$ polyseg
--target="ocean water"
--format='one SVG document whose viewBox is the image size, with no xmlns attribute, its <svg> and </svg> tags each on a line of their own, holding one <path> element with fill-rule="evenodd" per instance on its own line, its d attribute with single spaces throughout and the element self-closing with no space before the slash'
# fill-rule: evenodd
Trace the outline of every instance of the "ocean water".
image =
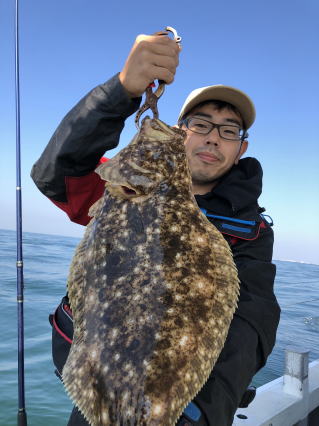
<svg viewBox="0 0 319 426">
<path fill-rule="evenodd" d="M 54 369 L 51 359 L 51 329 L 47 316 L 54 310 L 60 299 L 65 293 L 65 283 L 70 261 L 79 240 L 76 238 L 29 233 L 24 233 L 25 329 L 25 372 L 26 406 L 29 426 L 63 426 L 67 424 L 67 420 L 72 406 L 61 383 L 54 374 Z M 254 377 L 253 384 L 259 386 L 282 375 L 284 362 L 284 349 L 289 345 L 298 345 L 310 351 L 310 361 L 319 359 L 319 265 L 315 265 L 282 261 L 275 261 L 277 268 L 275 290 L 282 309 L 282 314 L 275 347 L 265 367 Z M 16 425 L 18 399 L 17 366 L 16 261 L 15 231 L 0 230 L 0 311 L 1 315 L 0 326 L 0 426 L 9 426 Z"/>
</svg>

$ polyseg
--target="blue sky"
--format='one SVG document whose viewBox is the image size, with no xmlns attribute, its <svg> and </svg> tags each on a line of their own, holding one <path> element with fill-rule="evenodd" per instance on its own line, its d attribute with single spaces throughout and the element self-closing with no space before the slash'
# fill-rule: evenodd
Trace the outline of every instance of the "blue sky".
<svg viewBox="0 0 319 426">
<path fill-rule="evenodd" d="M 84 228 L 73 223 L 37 190 L 29 176 L 32 164 L 37 160 L 59 122 L 72 106 L 92 88 L 120 71 L 136 36 L 141 33 L 150 34 L 168 25 L 176 28 L 183 39 L 179 66 L 174 83 L 168 87 L 159 105 L 161 119 L 173 125 L 186 95 L 195 88 L 220 83 L 237 87 L 249 94 L 256 104 L 257 120 L 250 132 L 250 146 L 246 155 L 257 157 L 264 168 L 264 188 L 260 203 L 273 218 L 276 238 L 274 258 L 319 263 L 318 241 L 319 237 L 318 213 L 319 209 L 319 116 L 319 53 L 319 3 L 315 0 L 222 1 L 181 2 L 164 1 L 158 2 L 119 2 L 74 0 L 49 2 L 37 0 L 30 2 L 20 1 L 20 52 L 23 227 L 25 231 L 81 236 Z M 15 229 L 15 124 L 14 89 L 14 1 L 3 0 L 0 5 L 0 112 L 2 205 L 0 228 Z M 127 122 L 119 148 L 107 154 L 112 156 L 130 141 L 135 132 L 132 116 Z"/>
</svg>

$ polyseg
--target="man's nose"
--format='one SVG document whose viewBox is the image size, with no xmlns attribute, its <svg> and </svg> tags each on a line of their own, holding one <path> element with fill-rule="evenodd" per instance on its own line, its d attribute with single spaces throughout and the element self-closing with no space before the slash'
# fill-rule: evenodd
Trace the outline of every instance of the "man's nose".
<svg viewBox="0 0 319 426">
<path fill-rule="evenodd" d="M 206 137 L 205 144 L 209 145 L 213 145 L 218 146 L 220 141 L 220 137 L 219 135 L 218 128 L 216 127 L 214 127 L 211 131 Z"/>
</svg>

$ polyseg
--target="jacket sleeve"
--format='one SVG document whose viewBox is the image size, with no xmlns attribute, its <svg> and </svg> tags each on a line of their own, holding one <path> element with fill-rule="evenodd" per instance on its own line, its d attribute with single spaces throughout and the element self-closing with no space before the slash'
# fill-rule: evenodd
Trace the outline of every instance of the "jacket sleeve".
<svg viewBox="0 0 319 426">
<path fill-rule="evenodd" d="M 274 292 L 274 282 L 276 271 L 276 267 L 272 262 L 273 241 L 274 241 L 273 231 L 267 222 L 263 221 L 260 230 L 258 238 L 250 241 L 241 239 L 232 247 L 235 262 L 238 270 L 241 288 L 238 306 L 235 314 L 241 317 L 252 325 L 258 333 L 261 345 L 263 362 L 264 365 L 268 357 L 272 350 L 275 343 L 276 333 L 280 317 L 280 308 L 277 302 Z"/>
<path fill-rule="evenodd" d="M 38 161 L 34 165 L 31 172 L 31 176 L 39 190 L 57 205 L 68 213 L 72 220 L 82 224 L 90 205 L 102 195 L 104 186 L 98 176 L 93 172 L 105 151 L 112 149 L 118 145 L 120 134 L 124 126 L 125 119 L 138 109 L 141 98 L 130 99 L 125 91 L 116 75 L 105 83 L 96 87 L 83 98 L 65 117 L 56 130 Z M 82 204 L 80 202 L 83 191 L 87 194 Z M 69 210 L 74 211 L 69 214 Z"/>
</svg>

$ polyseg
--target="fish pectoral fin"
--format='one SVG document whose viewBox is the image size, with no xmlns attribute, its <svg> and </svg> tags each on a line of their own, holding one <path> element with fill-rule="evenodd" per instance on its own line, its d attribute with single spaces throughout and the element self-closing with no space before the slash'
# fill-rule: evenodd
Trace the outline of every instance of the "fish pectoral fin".
<svg viewBox="0 0 319 426">
<path fill-rule="evenodd" d="M 104 197 L 102 197 L 94 203 L 89 209 L 88 214 L 88 216 L 92 218 L 98 215 L 99 212 L 102 207 L 104 201 Z"/>
<path fill-rule="evenodd" d="M 119 179 L 122 179 L 120 174 L 119 172 L 120 164 L 120 160 L 118 156 L 116 154 L 116 156 L 109 160 L 101 164 L 95 169 L 95 173 L 96 173 L 100 176 L 102 180 L 113 182 L 118 182 Z"/>
</svg>

